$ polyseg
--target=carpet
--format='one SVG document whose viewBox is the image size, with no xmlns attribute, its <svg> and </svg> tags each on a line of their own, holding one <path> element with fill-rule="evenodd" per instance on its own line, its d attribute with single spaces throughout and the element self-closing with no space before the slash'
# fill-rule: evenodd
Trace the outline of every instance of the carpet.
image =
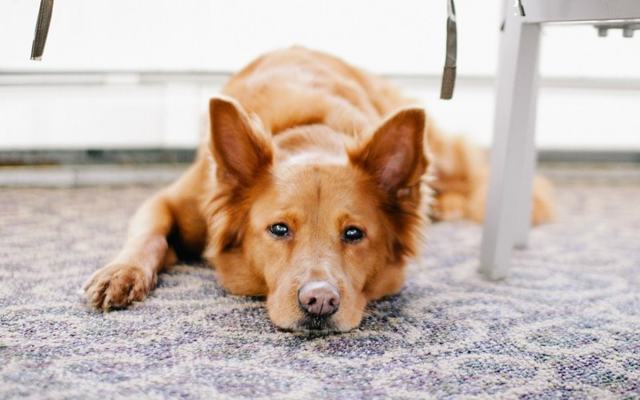
<svg viewBox="0 0 640 400">
<path fill-rule="evenodd" d="M 533 229 L 529 249 L 515 251 L 511 277 L 501 282 L 486 282 L 476 274 L 481 227 L 465 222 L 435 224 L 428 228 L 428 241 L 419 263 L 411 266 L 408 281 L 401 294 L 371 304 L 360 328 L 347 334 L 324 336 L 278 332 L 268 321 L 262 299 L 231 296 L 217 285 L 214 271 L 203 265 L 181 265 L 159 276 L 158 287 L 147 300 L 126 310 L 103 313 L 88 309 L 78 289 L 91 272 L 108 261 L 122 243 L 129 216 L 154 187 L 92 187 L 57 189 L 0 189 L 0 398 L 67 399 L 118 398 L 354 399 L 497 398 L 513 399 L 640 398 L 640 183 L 620 185 L 583 181 L 561 185 L 557 190 L 560 217 L 556 223 Z"/>
</svg>

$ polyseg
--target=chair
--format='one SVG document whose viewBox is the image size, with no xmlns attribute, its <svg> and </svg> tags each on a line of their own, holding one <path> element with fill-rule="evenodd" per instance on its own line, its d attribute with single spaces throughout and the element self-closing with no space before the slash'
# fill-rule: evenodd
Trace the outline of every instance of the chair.
<svg viewBox="0 0 640 400">
<path fill-rule="evenodd" d="M 505 17 L 500 46 L 493 144 L 491 149 L 490 174 L 485 223 L 483 229 L 480 260 L 480 272 L 493 281 L 508 276 L 512 248 L 526 246 L 530 227 L 532 184 L 536 161 L 534 140 L 537 92 L 537 72 L 541 25 L 550 22 L 590 23 L 614 20 L 613 24 L 597 25 L 601 36 L 604 28 L 618 27 L 623 29 L 625 38 L 633 35 L 633 30 L 639 27 L 631 21 L 640 19 L 640 0 L 519 0 L 506 0 L 505 5 Z"/>
</svg>

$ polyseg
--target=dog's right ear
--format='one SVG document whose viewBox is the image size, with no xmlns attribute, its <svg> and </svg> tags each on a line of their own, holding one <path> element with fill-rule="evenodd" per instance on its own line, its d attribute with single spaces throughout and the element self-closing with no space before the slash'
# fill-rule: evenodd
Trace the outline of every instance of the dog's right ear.
<svg viewBox="0 0 640 400">
<path fill-rule="evenodd" d="M 267 169 L 272 161 L 273 153 L 271 143 L 265 132 L 258 122 L 252 119 L 235 100 L 229 98 L 215 97 L 209 101 L 209 109 L 211 133 L 211 150 L 217 165 L 218 178 L 228 182 L 246 186 L 250 185 L 257 175 Z"/>
</svg>

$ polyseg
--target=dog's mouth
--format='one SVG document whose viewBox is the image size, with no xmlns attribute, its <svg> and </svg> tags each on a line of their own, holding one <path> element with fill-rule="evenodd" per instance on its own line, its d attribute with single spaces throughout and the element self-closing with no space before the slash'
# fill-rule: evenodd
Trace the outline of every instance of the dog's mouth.
<svg viewBox="0 0 640 400">
<path fill-rule="evenodd" d="M 295 333 L 323 334 L 340 333 L 341 331 L 334 322 L 331 315 L 327 316 L 304 315 L 295 325 L 283 330 Z"/>
<path fill-rule="evenodd" d="M 335 326 L 332 320 L 331 316 L 320 316 L 306 315 L 298 324 L 302 329 L 315 331 L 334 330 Z"/>
</svg>

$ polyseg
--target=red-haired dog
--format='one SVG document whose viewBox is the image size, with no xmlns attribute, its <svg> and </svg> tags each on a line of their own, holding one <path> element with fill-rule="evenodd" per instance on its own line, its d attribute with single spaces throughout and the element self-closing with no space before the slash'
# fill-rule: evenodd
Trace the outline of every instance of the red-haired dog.
<svg viewBox="0 0 640 400">
<path fill-rule="evenodd" d="M 220 96 L 209 100 L 210 133 L 204 140 L 194 163 L 180 179 L 151 198 L 134 215 L 125 246 L 116 258 L 90 278 L 84 289 L 92 305 L 101 309 L 121 308 L 144 299 L 155 285 L 158 273 L 184 255 L 201 256 L 215 267 L 220 285 L 235 295 L 266 296 L 268 313 L 275 326 L 290 330 L 311 330 L 346 331 L 359 326 L 367 302 L 399 291 L 404 281 L 406 264 L 419 250 L 421 231 L 430 214 L 437 219 L 468 218 L 481 221 L 487 168 L 482 152 L 461 140 L 443 137 L 427 123 L 424 109 L 410 105 L 389 83 L 326 54 L 297 47 L 263 55 L 230 79 Z M 534 223 L 544 222 L 551 217 L 551 203 L 544 181 L 539 180 L 534 191 Z"/>
</svg>

